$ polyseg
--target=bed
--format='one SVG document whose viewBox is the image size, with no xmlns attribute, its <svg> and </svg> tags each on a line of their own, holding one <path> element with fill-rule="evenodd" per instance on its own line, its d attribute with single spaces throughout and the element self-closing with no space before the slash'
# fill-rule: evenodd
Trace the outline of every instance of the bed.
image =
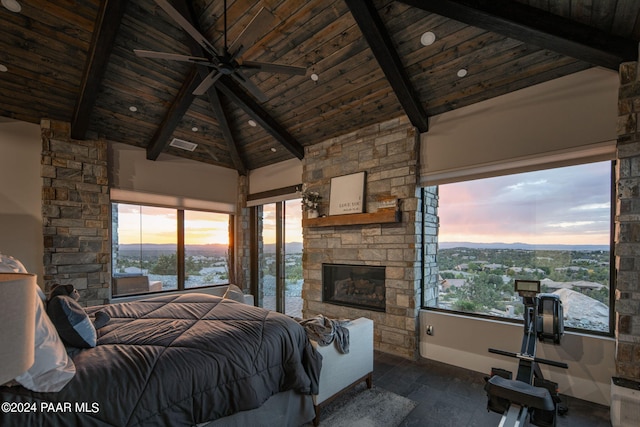
<svg viewBox="0 0 640 427">
<path fill-rule="evenodd" d="M 92 320 L 99 311 L 110 315 L 109 323 L 97 330 L 96 347 L 70 351 L 70 356 L 75 366 L 75 376 L 58 392 L 34 392 L 22 386 L 0 386 L 1 402 L 8 402 L 12 411 L 0 413 L 0 425 L 156 426 L 161 425 L 181 426 L 276 425 L 299 426 L 315 418 L 311 394 L 317 394 L 321 358 L 311 345 L 303 327 L 288 316 L 220 297 L 203 294 L 164 295 L 139 301 L 86 308 L 86 312 Z"/>
</svg>

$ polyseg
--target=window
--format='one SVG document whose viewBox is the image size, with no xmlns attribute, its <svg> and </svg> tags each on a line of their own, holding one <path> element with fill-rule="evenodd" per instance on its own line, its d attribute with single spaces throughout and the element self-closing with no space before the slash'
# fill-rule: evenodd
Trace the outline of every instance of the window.
<svg viewBox="0 0 640 427">
<path fill-rule="evenodd" d="M 259 271 L 258 285 L 259 303 L 262 307 L 282 312 L 291 316 L 302 317 L 302 287 L 303 283 L 302 266 L 302 255 L 301 198 L 273 203 L 265 204 L 258 207 L 258 233 L 259 248 L 256 267 Z"/>
<path fill-rule="evenodd" d="M 612 272 L 611 264 L 612 190 L 612 162 L 594 163 L 449 184 L 439 186 L 438 216 L 439 220 L 437 262 L 439 275 L 437 308 L 500 318 L 522 319 L 523 305 L 514 290 L 514 278 L 540 280 L 543 292 L 558 293 L 563 301 L 566 328 L 608 334 L 612 333 Z"/>
<path fill-rule="evenodd" d="M 230 215 L 218 213 L 119 203 L 112 203 L 112 251 L 113 295 L 117 296 L 184 289 L 228 283 L 228 264 Z"/>
</svg>

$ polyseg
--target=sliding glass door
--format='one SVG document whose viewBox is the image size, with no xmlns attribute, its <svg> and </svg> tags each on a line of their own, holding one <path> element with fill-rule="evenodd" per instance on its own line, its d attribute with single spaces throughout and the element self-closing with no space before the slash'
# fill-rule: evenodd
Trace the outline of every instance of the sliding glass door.
<svg viewBox="0 0 640 427">
<path fill-rule="evenodd" d="M 257 207 L 257 267 L 259 271 L 258 278 L 258 301 L 262 307 L 297 317 L 302 317 L 302 245 L 301 208 L 300 199 L 291 200 L 267 204 Z"/>
</svg>

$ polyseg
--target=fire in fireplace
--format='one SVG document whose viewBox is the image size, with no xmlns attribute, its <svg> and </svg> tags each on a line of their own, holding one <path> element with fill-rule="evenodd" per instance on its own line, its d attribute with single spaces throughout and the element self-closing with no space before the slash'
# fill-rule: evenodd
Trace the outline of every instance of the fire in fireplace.
<svg viewBox="0 0 640 427">
<path fill-rule="evenodd" d="M 323 288 L 323 302 L 352 307 L 384 312 L 386 307 L 385 288 L 385 266 L 354 265 L 344 264 L 323 264 L 322 276 Z"/>
</svg>

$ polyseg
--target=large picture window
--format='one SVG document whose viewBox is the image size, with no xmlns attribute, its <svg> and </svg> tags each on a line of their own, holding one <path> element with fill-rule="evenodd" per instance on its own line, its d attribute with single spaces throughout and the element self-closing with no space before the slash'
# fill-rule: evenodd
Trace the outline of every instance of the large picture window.
<svg viewBox="0 0 640 427">
<path fill-rule="evenodd" d="M 230 225 L 230 215 L 218 213 L 121 203 L 112 203 L 112 254 L 113 296 L 119 296 L 186 289 L 228 283 L 228 264 Z"/>
<path fill-rule="evenodd" d="M 500 318 L 522 319 L 523 305 L 514 290 L 514 279 L 541 280 L 542 291 L 559 294 L 564 306 L 565 328 L 611 334 L 612 292 L 611 241 L 612 207 L 612 162 L 595 163 L 440 185 L 438 189 L 438 240 L 437 263 L 439 274 L 437 308 Z"/>
</svg>

